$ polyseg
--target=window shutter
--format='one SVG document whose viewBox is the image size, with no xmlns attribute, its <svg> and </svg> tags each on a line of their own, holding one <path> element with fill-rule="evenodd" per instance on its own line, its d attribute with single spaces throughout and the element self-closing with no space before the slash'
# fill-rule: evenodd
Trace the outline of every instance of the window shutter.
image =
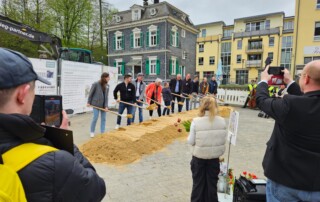
<svg viewBox="0 0 320 202">
<path fill-rule="evenodd" d="M 114 62 L 114 67 L 117 67 L 117 63 L 115 59 Z"/>
<path fill-rule="evenodd" d="M 150 72 L 149 69 L 149 60 L 147 58 L 146 63 L 146 75 L 147 75 L 151 74 L 148 72 Z"/>
<path fill-rule="evenodd" d="M 156 74 L 159 75 L 160 75 L 160 60 L 157 60 L 156 63 Z"/>
<path fill-rule="evenodd" d="M 149 47 L 149 31 L 147 31 L 146 34 L 146 47 Z"/>
<path fill-rule="evenodd" d="M 133 48 L 134 48 L 134 36 L 133 31 L 130 35 L 130 47 Z"/>
<path fill-rule="evenodd" d="M 140 34 L 140 39 L 141 47 L 143 47 L 144 43 L 144 35 L 142 31 Z"/>
<path fill-rule="evenodd" d="M 171 31 L 170 34 L 170 44 L 172 47 L 173 43 L 173 31 Z"/>
<path fill-rule="evenodd" d="M 123 75 L 125 75 L 125 62 L 122 62 L 121 73 Z"/>
<path fill-rule="evenodd" d="M 179 62 L 180 61 L 176 60 L 176 75 L 179 74 L 180 74 L 179 71 Z"/>
<path fill-rule="evenodd" d="M 160 43 L 160 29 L 158 27 L 157 32 L 157 39 L 156 37 L 157 45 L 161 44 Z"/>
<path fill-rule="evenodd" d="M 179 47 L 179 32 L 176 32 L 176 46 Z"/>
<path fill-rule="evenodd" d="M 172 75 L 172 60 L 170 58 L 169 63 L 169 75 Z"/>
<path fill-rule="evenodd" d="M 125 48 L 125 38 L 123 34 L 122 36 L 122 47 L 121 47 L 123 51 Z"/>
<path fill-rule="evenodd" d="M 113 50 L 116 50 L 116 36 L 114 34 L 113 39 Z"/>
</svg>

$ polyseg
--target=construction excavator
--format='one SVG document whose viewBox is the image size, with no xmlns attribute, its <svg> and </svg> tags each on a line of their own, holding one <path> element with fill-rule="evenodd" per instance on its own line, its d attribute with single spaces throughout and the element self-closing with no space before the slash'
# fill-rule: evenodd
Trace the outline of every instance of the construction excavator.
<svg viewBox="0 0 320 202">
<path fill-rule="evenodd" d="M 62 47 L 61 39 L 54 35 L 50 35 L 46 33 L 37 30 L 29 26 L 11 19 L 5 16 L 0 15 L 0 30 L 19 37 L 23 38 L 41 46 L 41 50 L 37 50 L 40 54 L 45 56 L 48 55 L 54 59 L 61 59 L 71 61 L 87 63 L 93 63 L 92 57 L 92 53 L 90 50 L 78 48 L 66 48 Z M 50 50 L 42 44 L 50 44 L 52 50 Z"/>
</svg>

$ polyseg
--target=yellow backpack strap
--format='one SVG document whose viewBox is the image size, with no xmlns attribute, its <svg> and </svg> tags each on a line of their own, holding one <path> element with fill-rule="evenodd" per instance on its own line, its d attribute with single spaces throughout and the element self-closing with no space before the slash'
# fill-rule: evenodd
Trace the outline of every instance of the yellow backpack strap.
<svg viewBox="0 0 320 202">
<path fill-rule="evenodd" d="M 4 165 L 8 166 L 12 169 L 17 172 L 22 169 L 30 163 L 38 158 L 43 155 L 50 152 L 58 150 L 55 148 L 50 146 L 42 145 L 31 143 L 26 143 L 15 147 L 11 149 L 2 155 Z"/>
</svg>

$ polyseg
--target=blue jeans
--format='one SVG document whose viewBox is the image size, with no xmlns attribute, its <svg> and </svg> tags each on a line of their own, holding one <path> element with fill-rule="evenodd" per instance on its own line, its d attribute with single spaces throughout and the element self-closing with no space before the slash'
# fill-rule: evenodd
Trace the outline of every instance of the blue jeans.
<svg viewBox="0 0 320 202">
<path fill-rule="evenodd" d="M 268 180 L 267 183 L 266 191 L 267 201 L 270 202 L 297 202 L 304 201 L 315 202 L 319 202 L 320 200 L 320 192 L 312 192 L 299 190 L 291 188 L 285 186 L 270 180 Z"/>
<path fill-rule="evenodd" d="M 139 111 L 139 121 L 140 123 L 143 122 L 143 111 L 142 110 L 144 109 L 140 108 L 138 109 Z M 135 116 L 137 107 L 133 107 L 133 115 L 132 122 L 133 124 L 135 120 Z M 137 102 L 138 107 L 139 106 L 143 106 L 143 103 Z M 137 101 L 139 98 L 140 97 L 137 97 Z"/>
<path fill-rule="evenodd" d="M 132 114 L 132 110 L 133 106 L 122 103 L 119 103 L 119 108 L 118 113 L 122 115 L 125 109 L 127 109 L 127 114 Z M 120 125 L 121 123 L 121 116 L 118 116 L 117 119 L 117 125 Z M 131 125 L 131 120 L 133 119 L 127 118 L 127 125 Z M 130 103 L 132 103 L 131 101 Z"/>
<path fill-rule="evenodd" d="M 93 119 L 92 119 L 90 132 L 93 133 L 95 132 L 95 129 L 99 114 L 100 111 L 101 114 L 101 121 L 100 128 L 101 133 L 104 133 L 105 132 L 106 120 L 106 112 L 93 108 Z"/>
</svg>

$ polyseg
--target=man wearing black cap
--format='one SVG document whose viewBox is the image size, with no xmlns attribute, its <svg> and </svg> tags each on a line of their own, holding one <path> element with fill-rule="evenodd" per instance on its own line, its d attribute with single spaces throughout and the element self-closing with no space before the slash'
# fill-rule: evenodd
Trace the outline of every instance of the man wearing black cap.
<svg viewBox="0 0 320 202">
<path fill-rule="evenodd" d="M 62 150 L 58 150 L 44 154 L 21 169 L 18 173 L 24 189 L 28 201 L 101 201 L 106 193 L 105 182 L 97 174 L 94 168 L 75 146 L 74 149 L 74 155 Z M 44 138 L 45 129 L 33 121 L 29 116 L 31 112 L 35 94 L 35 81 L 38 80 L 49 85 L 50 83 L 36 74 L 30 61 L 23 55 L 14 51 L 0 48 L 0 145 L 0 152 L 1 158 L 8 151 L 24 143 L 34 143 L 36 144 L 54 146 L 48 139 Z M 65 112 L 63 112 L 63 118 L 62 127 L 66 129 L 68 121 Z M 6 159 L 0 158 L 0 163 L 6 164 Z"/>
<path fill-rule="evenodd" d="M 122 115 L 125 109 L 127 109 L 127 114 L 132 114 L 133 108 L 132 104 L 136 104 L 136 95 L 135 86 L 131 83 L 132 81 L 132 76 L 129 74 L 128 74 L 124 76 L 124 81 L 116 86 L 113 93 L 114 93 L 114 99 L 118 101 L 116 102 L 119 102 L 119 108 L 118 113 Z M 117 124 L 115 128 L 115 129 L 119 129 L 121 122 L 121 116 L 118 116 L 117 119 Z M 127 125 L 131 125 L 131 118 L 128 118 L 127 121 Z M 118 98 L 118 92 L 120 92 L 120 98 Z"/>
</svg>

